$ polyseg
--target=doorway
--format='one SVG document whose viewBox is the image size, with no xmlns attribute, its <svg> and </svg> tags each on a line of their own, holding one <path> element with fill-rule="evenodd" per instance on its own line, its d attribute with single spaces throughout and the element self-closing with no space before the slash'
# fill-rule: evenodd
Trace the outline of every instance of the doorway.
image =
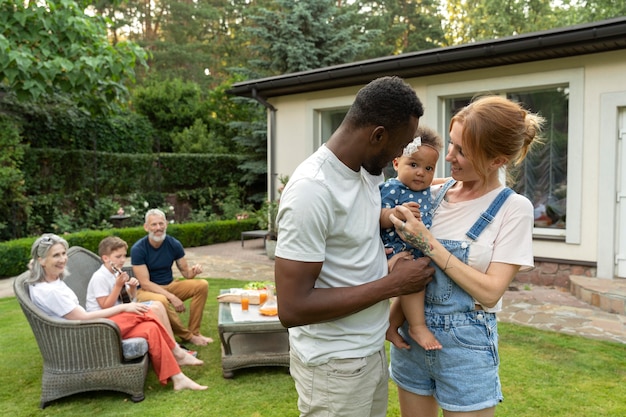
<svg viewBox="0 0 626 417">
<path fill-rule="evenodd" d="M 617 142 L 617 158 L 616 193 L 617 197 L 616 202 L 615 234 L 616 238 L 615 250 L 615 262 L 616 266 L 615 275 L 619 278 L 626 278 L 626 108 L 620 108 L 618 115 L 618 130 L 619 138 Z"/>
</svg>

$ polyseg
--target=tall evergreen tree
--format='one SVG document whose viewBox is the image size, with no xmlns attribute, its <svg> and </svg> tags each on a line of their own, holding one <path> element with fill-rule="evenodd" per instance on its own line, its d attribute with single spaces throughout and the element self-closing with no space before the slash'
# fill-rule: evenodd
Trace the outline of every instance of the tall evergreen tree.
<svg viewBox="0 0 626 417">
<path fill-rule="evenodd" d="M 440 12 L 439 0 L 385 0 L 383 1 L 365 1 L 361 3 L 360 20 L 364 26 L 364 30 L 373 35 L 370 45 L 360 58 L 364 59 L 375 58 L 440 47 L 446 44 L 442 26 L 444 18 Z"/>
<path fill-rule="evenodd" d="M 358 20 L 357 5 L 336 6 L 335 0 L 276 0 L 271 6 L 254 8 L 249 18 L 251 25 L 246 28 L 253 40 L 250 47 L 256 54 L 256 58 L 250 61 L 262 74 L 271 75 L 308 70 L 343 63 L 351 62 L 368 47 L 369 34 L 363 31 L 354 22 Z"/>
</svg>

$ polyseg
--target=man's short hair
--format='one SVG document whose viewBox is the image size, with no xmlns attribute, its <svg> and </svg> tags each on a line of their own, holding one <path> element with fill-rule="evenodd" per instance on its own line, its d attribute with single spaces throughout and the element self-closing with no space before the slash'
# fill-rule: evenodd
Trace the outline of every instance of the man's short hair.
<svg viewBox="0 0 626 417">
<path fill-rule="evenodd" d="M 412 117 L 420 119 L 423 115 L 423 106 L 412 87 L 402 79 L 396 76 L 386 76 L 374 80 L 359 90 L 351 107 L 346 115 L 345 120 L 353 126 L 360 127 L 375 125 L 384 127 L 390 131 L 405 127 Z"/>
<path fill-rule="evenodd" d="M 166 220 L 166 216 L 164 212 L 159 209 L 155 208 L 147 211 L 145 215 L 145 223 L 147 223 L 150 216 L 156 215 L 161 217 Z"/>
</svg>

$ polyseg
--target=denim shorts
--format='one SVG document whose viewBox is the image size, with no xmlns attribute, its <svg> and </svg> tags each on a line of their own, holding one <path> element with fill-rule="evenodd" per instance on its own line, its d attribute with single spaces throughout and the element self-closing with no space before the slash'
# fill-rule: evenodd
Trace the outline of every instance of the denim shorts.
<svg viewBox="0 0 626 417">
<path fill-rule="evenodd" d="M 433 396 L 442 409 L 457 412 L 475 411 L 493 407 L 503 400 L 498 372 L 499 363 L 497 323 L 495 314 L 480 311 L 446 315 L 426 315 L 426 323 L 443 347 L 441 350 L 424 351 L 408 334 L 406 322 L 399 332 L 412 348 L 408 350 L 395 348 L 392 344 L 390 351 L 390 377 L 403 390 L 423 396 Z"/>
</svg>

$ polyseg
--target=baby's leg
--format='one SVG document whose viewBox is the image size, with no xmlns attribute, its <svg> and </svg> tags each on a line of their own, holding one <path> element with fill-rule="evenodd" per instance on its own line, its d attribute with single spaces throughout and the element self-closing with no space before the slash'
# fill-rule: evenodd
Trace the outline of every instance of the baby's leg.
<svg viewBox="0 0 626 417">
<path fill-rule="evenodd" d="M 424 305 L 425 291 L 420 291 L 422 292 L 406 295 L 400 297 L 401 306 L 405 316 L 409 324 L 409 334 L 421 347 L 427 350 L 442 349 L 441 345 L 425 324 Z"/>
</svg>

